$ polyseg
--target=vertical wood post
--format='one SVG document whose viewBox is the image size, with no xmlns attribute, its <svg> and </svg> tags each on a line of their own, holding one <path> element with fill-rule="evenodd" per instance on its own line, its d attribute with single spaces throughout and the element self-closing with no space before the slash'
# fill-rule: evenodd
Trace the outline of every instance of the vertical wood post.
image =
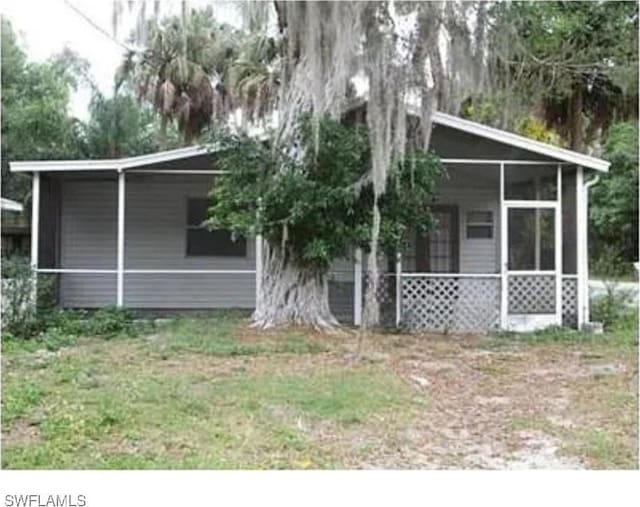
<svg viewBox="0 0 640 507">
<path fill-rule="evenodd" d="M 585 255 L 587 227 L 585 203 L 584 176 L 584 171 L 582 167 L 578 167 L 576 173 L 576 207 L 575 211 L 576 215 L 576 243 L 577 281 L 577 322 L 579 330 L 587 322 L 586 317 L 586 280 Z"/>
<path fill-rule="evenodd" d="M 117 220 L 117 292 L 116 303 L 117 307 L 122 307 L 124 303 L 124 246 L 125 224 L 125 173 L 120 169 L 118 172 L 118 197 Z"/>
<path fill-rule="evenodd" d="M 395 276 L 395 286 L 396 302 L 395 323 L 396 327 L 399 327 L 401 322 L 402 300 L 402 254 L 399 252 L 396 253 Z"/>
<path fill-rule="evenodd" d="M 504 330 L 507 326 L 508 298 L 508 280 L 507 276 L 508 262 L 508 245 L 507 241 L 508 227 L 507 220 L 508 222 L 507 210 L 504 204 L 505 190 L 505 171 L 504 162 L 500 162 L 500 194 L 499 198 L 500 206 L 500 272 L 501 276 L 500 321 L 500 328 Z"/>
<path fill-rule="evenodd" d="M 562 326 L 562 289 L 563 267 L 563 252 L 562 201 L 562 167 L 559 163 L 557 166 L 557 206 L 555 210 L 555 266 L 556 276 L 555 291 L 556 303 L 555 307 L 556 319 L 557 326 Z"/>
<path fill-rule="evenodd" d="M 39 229 L 40 207 L 40 173 L 36 171 L 33 173 L 32 182 L 32 193 L 31 226 L 31 233 L 30 258 L 33 280 L 32 292 L 31 296 L 33 305 L 37 304 L 37 273 L 39 262 Z"/>
<path fill-rule="evenodd" d="M 354 264 L 354 316 L 353 314 L 354 325 L 360 326 L 362 322 L 362 296 L 363 292 L 362 277 L 362 250 L 359 248 L 355 250 L 354 257 L 355 255 Z"/>
<path fill-rule="evenodd" d="M 541 262 L 541 215 L 540 208 L 535 208 L 535 227 L 534 238 L 535 250 L 534 255 L 535 259 L 534 270 L 540 270 Z M 535 200 L 537 201 L 541 199 L 540 188 L 540 178 L 535 176 Z"/>
</svg>

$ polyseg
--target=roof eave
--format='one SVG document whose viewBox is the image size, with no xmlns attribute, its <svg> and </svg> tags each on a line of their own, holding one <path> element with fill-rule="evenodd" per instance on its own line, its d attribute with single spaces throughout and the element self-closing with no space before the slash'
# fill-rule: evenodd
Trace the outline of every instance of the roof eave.
<svg viewBox="0 0 640 507">
<path fill-rule="evenodd" d="M 558 160 L 575 164 L 579 166 L 604 172 L 609 172 L 610 162 L 580 153 L 530 139 L 523 136 L 491 127 L 443 113 L 437 112 L 432 115 L 434 123 L 452 128 L 522 149 Z"/>
<path fill-rule="evenodd" d="M 10 162 L 10 172 L 33 172 L 56 171 L 117 171 L 147 165 L 171 161 L 194 156 L 203 155 L 209 152 L 209 148 L 202 146 L 194 146 L 192 147 L 182 148 L 144 155 L 115 159 L 83 160 L 47 160 L 25 161 Z"/>
</svg>

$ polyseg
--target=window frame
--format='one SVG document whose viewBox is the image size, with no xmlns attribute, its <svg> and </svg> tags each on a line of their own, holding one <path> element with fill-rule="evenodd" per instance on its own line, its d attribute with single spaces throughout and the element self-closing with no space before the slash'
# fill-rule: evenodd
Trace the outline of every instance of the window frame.
<svg viewBox="0 0 640 507">
<path fill-rule="evenodd" d="M 465 240 L 491 240 L 495 239 L 495 215 L 494 210 L 468 209 L 470 210 L 465 210 Z M 490 235 L 485 237 L 474 237 L 469 235 L 469 227 L 490 227 Z M 490 221 L 474 221 L 470 220 L 470 215 L 474 213 L 487 213 L 491 216 Z"/>
<path fill-rule="evenodd" d="M 219 229 L 209 230 L 203 223 L 206 219 L 199 225 L 196 225 L 189 223 L 189 209 L 190 201 L 209 201 L 209 197 L 193 196 L 187 196 L 185 204 L 185 217 L 186 221 L 185 234 L 184 254 L 186 258 L 215 258 L 244 259 L 248 258 L 249 253 L 247 240 L 244 238 L 240 238 L 236 241 L 244 243 L 244 254 L 231 254 L 227 255 L 218 253 L 205 253 L 199 254 L 189 253 L 189 231 L 197 230 L 195 231 L 204 230 L 211 233 L 216 232 L 231 232 L 226 229 Z"/>
</svg>

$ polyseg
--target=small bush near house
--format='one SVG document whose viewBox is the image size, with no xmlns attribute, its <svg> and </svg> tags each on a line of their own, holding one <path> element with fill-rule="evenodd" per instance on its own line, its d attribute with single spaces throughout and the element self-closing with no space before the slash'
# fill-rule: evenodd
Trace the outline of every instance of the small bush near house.
<svg viewBox="0 0 640 507">
<path fill-rule="evenodd" d="M 607 330 L 611 329 L 617 324 L 622 321 L 628 321 L 634 313 L 631 303 L 632 299 L 631 294 L 627 292 L 617 291 L 614 284 L 607 284 L 606 290 L 606 294 L 594 299 L 591 304 L 591 321 L 602 323 Z"/>
<path fill-rule="evenodd" d="M 122 334 L 131 335 L 136 334 L 137 327 L 130 311 L 114 307 L 101 309 L 92 314 L 85 311 L 55 309 L 55 278 L 47 276 L 37 276 L 37 305 L 33 304 L 32 299 L 36 278 L 27 260 L 21 257 L 3 259 L 2 270 L 2 330 L 5 340 L 39 338 L 47 348 L 56 349 L 72 342 L 79 335 L 110 337 Z"/>
<path fill-rule="evenodd" d="M 607 281 L 626 280 L 635 280 L 635 269 L 633 263 L 624 259 L 616 246 L 608 245 L 601 248 L 591 265 L 590 270 L 593 276 Z"/>
<path fill-rule="evenodd" d="M 54 303 L 54 293 L 55 279 L 47 276 L 36 277 L 28 261 L 22 257 L 13 257 L 2 260 L 2 332 L 15 336 L 27 338 L 34 336 L 44 329 L 44 323 L 42 319 L 42 311 L 50 311 Z M 37 305 L 33 305 L 32 298 L 37 279 Z"/>
</svg>

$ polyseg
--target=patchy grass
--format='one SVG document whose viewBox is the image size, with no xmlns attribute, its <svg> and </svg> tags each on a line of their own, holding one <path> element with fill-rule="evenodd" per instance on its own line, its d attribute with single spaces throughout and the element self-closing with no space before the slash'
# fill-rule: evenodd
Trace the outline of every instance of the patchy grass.
<svg viewBox="0 0 640 507">
<path fill-rule="evenodd" d="M 194 319 L 180 319 L 149 327 L 146 334 L 106 341 L 102 338 L 78 338 L 50 351 L 44 342 L 3 346 L 2 383 L 3 467 L 16 469 L 47 468 L 369 468 L 487 468 L 542 467 L 637 468 L 637 341 L 631 323 L 599 338 L 561 330 L 522 336 L 415 336 L 384 333 L 366 338 L 363 360 L 353 361 L 358 337 L 349 332 L 329 337 L 298 328 L 264 333 L 251 330 L 239 316 L 222 314 Z M 558 452 L 536 450 L 546 437 Z"/>
</svg>

